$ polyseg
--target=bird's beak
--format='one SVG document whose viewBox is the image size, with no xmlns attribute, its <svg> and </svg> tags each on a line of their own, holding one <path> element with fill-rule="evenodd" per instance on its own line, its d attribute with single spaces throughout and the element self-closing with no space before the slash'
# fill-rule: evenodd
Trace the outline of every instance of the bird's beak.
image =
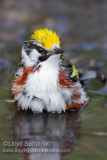
<svg viewBox="0 0 107 160">
<path fill-rule="evenodd" d="M 62 54 L 63 52 L 63 50 L 58 48 L 58 49 L 53 50 L 55 51 L 51 51 L 47 54 L 49 55 L 51 55 Z"/>
<path fill-rule="evenodd" d="M 61 49 L 55 49 L 54 52 L 54 54 L 62 54 L 63 52 L 63 50 Z"/>
</svg>

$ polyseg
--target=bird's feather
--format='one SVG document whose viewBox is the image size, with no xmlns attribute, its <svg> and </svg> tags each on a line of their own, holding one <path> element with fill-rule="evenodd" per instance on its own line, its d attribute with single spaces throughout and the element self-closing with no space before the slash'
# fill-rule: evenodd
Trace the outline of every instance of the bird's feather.
<svg viewBox="0 0 107 160">
<path fill-rule="evenodd" d="M 67 74 L 67 79 L 73 81 L 77 81 L 79 77 L 79 75 L 78 71 L 75 67 L 71 62 L 71 61 L 68 60 L 65 56 L 61 56 L 60 58 L 61 62 L 61 66 L 65 69 L 63 70 L 66 70 Z"/>
</svg>

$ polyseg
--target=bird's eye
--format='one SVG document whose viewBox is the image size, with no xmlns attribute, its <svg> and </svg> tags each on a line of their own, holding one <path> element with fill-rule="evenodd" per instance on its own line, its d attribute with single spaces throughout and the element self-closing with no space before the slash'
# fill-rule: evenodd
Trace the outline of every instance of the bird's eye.
<svg viewBox="0 0 107 160">
<path fill-rule="evenodd" d="M 44 49 L 42 47 L 38 47 L 37 49 L 39 53 L 44 53 Z"/>
</svg>

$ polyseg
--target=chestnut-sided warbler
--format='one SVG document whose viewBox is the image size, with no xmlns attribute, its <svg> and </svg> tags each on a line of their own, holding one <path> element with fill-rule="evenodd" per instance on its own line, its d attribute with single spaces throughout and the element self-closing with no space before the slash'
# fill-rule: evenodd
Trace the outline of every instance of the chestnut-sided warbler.
<svg viewBox="0 0 107 160">
<path fill-rule="evenodd" d="M 21 56 L 22 54 L 21 66 L 19 67 L 15 77 L 10 91 L 12 96 L 18 107 L 24 110 L 30 109 L 34 112 L 43 112 L 43 110 L 45 110 L 49 112 L 60 112 L 68 110 L 73 111 L 78 110 L 80 109 L 82 105 L 86 103 L 88 99 L 86 96 L 85 92 L 81 85 L 79 81 L 79 76 L 78 71 L 75 67 L 67 58 L 63 56 L 63 52 L 60 47 L 60 42 L 59 38 L 57 34 L 51 30 L 46 28 L 47 29 L 39 29 L 35 30 L 33 34 L 29 37 L 29 40 L 24 42 L 22 49 Z"/>
</svg>

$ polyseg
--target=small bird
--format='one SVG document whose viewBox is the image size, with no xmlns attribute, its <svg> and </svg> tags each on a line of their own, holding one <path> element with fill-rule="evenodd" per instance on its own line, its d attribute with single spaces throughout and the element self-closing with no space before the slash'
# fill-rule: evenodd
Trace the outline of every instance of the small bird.
<svg viewBox="0 0 107 160">
<path fill-rule="evenodd" d="M 15 77 L 12 84 L 10 91 L 12 97 L 17 106 L 23 110 L 31 109 L 34 112 L 40 112 L 42 113 L 44 109 L 48 112 L 56 112 L 60 113 L 67 110 L 73 111 L 80 110 L 80 109 L 82 105 L 87 103 L 88 99 L 84 90 L 81 85 L 79 81 L 79 75 L 78 71 L 72 63 L 64 56 L 63 55 L 63 51 L 60 46 L 60 41 L 58 35 L 50 29 L 46 28 L 44 29 L 38 29 L 34 31 L 34 32 L 24 44 L 23 44 L 21 53 L 22 57 L 21 64 L 19 67 Z"/>
</svg>

